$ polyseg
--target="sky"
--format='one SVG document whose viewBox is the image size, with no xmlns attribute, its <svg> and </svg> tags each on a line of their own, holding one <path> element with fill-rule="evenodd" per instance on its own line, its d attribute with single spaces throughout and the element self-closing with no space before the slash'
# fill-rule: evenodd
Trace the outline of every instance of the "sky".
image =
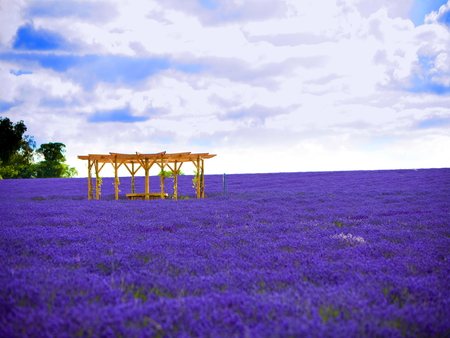
<svg viewBox="0 0 450 338">
<path fill-rule="evenodd" d="M 450 167 L 450 8 L 450 1 L 436 0 L 155 0 L 0 0 L 0 115 L 14 122 L 22 120 L 37 143 L 60 142 L 65 144 L 67 163 L 77 168 L 80 176 L 87 176 L 86 162 L 77 159 L 77 155 L 117 153 L 206 152 L 218 155 L 205 161 L 205 174 L 397 169 Z M 112 168 L 101 171 L 104 176 L 112 176 Z M 182 170 L 187 174 L 192 174 L 187 164 Z"/>
</svg>

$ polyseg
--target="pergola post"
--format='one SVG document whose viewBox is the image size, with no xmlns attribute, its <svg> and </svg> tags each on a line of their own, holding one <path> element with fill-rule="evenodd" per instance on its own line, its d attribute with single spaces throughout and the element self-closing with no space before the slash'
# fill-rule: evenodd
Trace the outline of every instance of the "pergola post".
<svg viewBox="0 0 450 338">
<path fill-rule="evenodd" d="M 98 201 L 100 194 L 99 187 L 100 181 L 99 183 L 100 178 L 99 177 L 99 173 L 98 160 L 94 160 L 95 166 L 95 176 L 96 174 L 95 181 L 95 199 L 97 199 Z"/>
<path fill-rule="evenodd" d="M 174 199 L 177 200 L 178 198 L 178 176 L 177 167 L 177 163 L 175 160 L 174 167 L 176 169 L 172 170 L 174 178 L 174 183 L 173 181 L 174 187 Z"/>
<path fill-rule="evenodd" d="M 184 162 L 179 163 L 179 166 L 177 167 L 178 164 L 177 161 L 175 161 L 174 166 L 175 167 L 174 174 L 174 196 L 177 201 L 178 197 L 178 177 L 181 167 L 183 163 Z"/>
<path fill-rule="evenodd" d="M 145 168 L 144 166 L 145 174 L 145 193 L 148 194 L 150 190 L 149 172 L 150 168 L 148 164 L 149 164 L 149 161 L 146 157 L 145 162 Z M 147 195 L 145 198 L 145 200 L 147 200 L 149 199 Z"/>
<path fill-rule="evenodd" d="M 96 199 L 99 200 L 100 198 L 101 193 L 100 190 L 102 182 L 102 180 L 99 175 L 100 171 L 101 171 L 105 164 L 104 162 L 99 168 L 99 161 L 98 159 L 94 159 L 95 169 L 96 176 L 95 183 Z"/>
<path fill-rule="evenodd" d="M 92 199 L 93 198 L 93 194 L 92 181 L 91 171 L 93 164 L 89 157 L 88 160 L 88 200 Z"/>
<path fill-rule="evenodd" d="M 121 166 L 123 162 L 118 163 L 117 159 L 117 155 L 114 156 L 114 161 L 111 161 L 111 165 L 112 164 L 114 168 L 115 178 L 114 184 L 115 188 L 115 199 L 118 200 L 119 198 L 119 185 L 120 183 L 118 175 L 118 170 L 120 166 Z"/>
<path fill-rule="evenodd" d="M 161 154 L 161 158 L 160 159 L 161 163 L 158 163 L 161 169 L 160 181 L 160 185 L 161 189 L 160 196 L 161 199 L 165 199 L 165 194 L 164 189 L 165 181 L 164 170 L 165 166 L 164 159 L 164 154 Z"/>
<path fill-rule="evenodd" d="M 138 160 L 145 172 L 145 200 L 148 200 L 149 198 L 148 194 L 150 193 L 150 189 L 149 172 L 151 168 L 155 162 L 155 160 L 149 161 L 149 157 L 143 157 L 144 155 L 140 156 L 142 155 L 138 152 L 136 155 Z"/>
<path fill-rule="evenodd" d="M 196 162 L 192 161 L 194 164 L 196 168 L 196 175 L 195 179 L 196 185 L 196 194 L 197 198 L 201 198 L 201 173 L 200 158 L 201 157 L 197 156 Z"/>
<path fill-rule="evenodd" d="M 204 172 L 204 161 L 203 159 L 199 160 L 201 161 L 201 182 L 200 180 L 201 186 L 201 198 L 204 198 L 205 196 L 205 191 Z"/>
<path fill-rule="evenodd" d="M 132 178 L 131 179 L 131 189 L 132 193 L 135 193 L 135 175 L 134 166 L 134 162 L 132 162 L 131 165 L 132 166 L 131 173 Z"/>
<path fill-rule="evenodd" d="M 176 160 L 175 159 L 174 166 L 174 170 L 168 163 L 167 165 L 171 170 L 173 174 L 174 178 L 174 199 L 178 200 L 178 176 L 183 162 L 179 163 L 179 167 L 178 165 L 178 161 Z"/>
</svg>

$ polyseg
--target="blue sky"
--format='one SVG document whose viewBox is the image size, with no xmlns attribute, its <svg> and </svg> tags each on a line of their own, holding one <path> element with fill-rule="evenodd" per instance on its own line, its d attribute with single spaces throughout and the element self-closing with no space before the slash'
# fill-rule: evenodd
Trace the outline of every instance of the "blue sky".
<svg viewBox="0 0 450 338">
<path fill-rule="evenodd" d="M 26 7 L 25 11 L 28 15 L 29 18 L 38 17 L 68 17 L 75 16 L 81 19 L 86 19 L 90 18 L 97 12 L 102 10 L 101 5 L 100 6 L 94 2 L 82 1 L 77 2 L 77 1 L 54 0 L 52 1 L 36 1 L 30 2 L 29 6 Z"/>
<path fill-rule="evenodd" d="M 214 10 L 218 8 L 218 1 L 212 0 L 198 0 L 199 4 L 203 7 L 210 10 Z"/>
<path fill-rule="evenodd" d="M 449 166 L 450 123 L 450 1 L 436 0 L 375 1 L 331 0 L 304 3 L 292 0 L 172 0 L 137 3 L 114 0 L 28 0 L 21 2 L 4 2 L 0 7 L 0 82 L 0 115 L 15 121 L 23 120 L 36 139 L 67 144 L 67 160 L 85 176 L 84 163 L 77 160 L 76 155 L 89 153 L 183 151 L 218 153 L 217 157 L 210 161 L 210 173 L 412 168 Z M 288 158 L 284 165 L 266 158 Z"/>
<path fill-rule="evenodd" d="M 68 50 L 72 49 L 70 45 L 63 36 L 56 32 L 40 28 L 35 30 L 34 26 L 30 23 L 28 23 L 18 28 L 16 35 L 12 44 L 12 48 L 15 50 L 21 50 L 25 51 L 32 50 L 40 51 L 61 50 Z"/>
<path fill-rule="evenodd" d="M 434 11 L 438 11 L 440 7 L 446 4 L 448 2 L 445 0 L 415 0 L 412 5 L 410 10 L 408 16 L 413 22 L 416 26 L 423 25 L 425 21 L 425 16 Z"/>
<path fill-rule="evenodd" d="M 96 112 L 88 117 L 88 122 L 100 123 L 105 122 L 113 122 L 132 123 L 146 121 L 150 118 L 147 116 L 134 116 L 129 106 L 128 106 L 121 109 L 117 109 L 100 112 Z"/>
</svg>

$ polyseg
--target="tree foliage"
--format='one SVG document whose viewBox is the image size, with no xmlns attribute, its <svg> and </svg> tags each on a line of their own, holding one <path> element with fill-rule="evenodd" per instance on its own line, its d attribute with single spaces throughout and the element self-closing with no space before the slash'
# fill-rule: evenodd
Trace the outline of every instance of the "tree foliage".
<svg viewBox="0 0 450 338">
<path fill-rule="evenodd" d="M 8 165 L 13 155 L 20 150 L 23 142 L 23 135 L 27 128 L 22 120 L 14 124 L 7 118 L 0 118 L 0 160 L 3 165 Z"/>
<path fill-rule="evenodd" d="M 27 129 L 23 121 L 18 122 L 14 124 L 7 118 L 2 119 L 0 116 L 0 178 L 21 178 L 72 177 L 77 175 L 76 169 L 64 163 L 66 159 L 64 155 L 65 149 L 65 144 L 57 142 L 41 144 L 40 148 L 36 150 L 36 143 L 33 136 L 23 135 Z M 43 157 L 43 160 L 36 162 L 35 157 Z"/>
<path fill-rule="evenodd" d="M 45 161 L 52 162 L 65 162 L 66 159 L 63 154 L 65 146 L 64 144 L 60 143 L 48 143 L 46 144 L 41 144 L 41 146 L 37 151 L 38 153 L 43 155 L 45 160 Z"/>
</svg>

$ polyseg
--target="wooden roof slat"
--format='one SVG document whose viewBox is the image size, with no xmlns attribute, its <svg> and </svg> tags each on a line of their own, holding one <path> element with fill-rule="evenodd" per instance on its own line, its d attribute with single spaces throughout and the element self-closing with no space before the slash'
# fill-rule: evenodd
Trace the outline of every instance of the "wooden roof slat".
<svg viewBox="0 0 450 338">
<path fill-rule="evenodd" d="M 163 155 L 167 153 L 164 151 L 162 152 L 151 154 L 144 154 L 137 152 L 136 151 L 136 155 L 139 157 L 137 158 L 148 158 L 161 157 L 159 156 Z"/>
<path fill-rule="evenodd" d="M 196 156 L 201 156 L 199 157 L 204 156 L 205 156 L 209 154 L 210 153 L 192 153 L 189 155 Z"/>
<path fill-rule="evenodd" d="M 165 157 L 169 156 L 167 157 L 176 157 L 183 156 L 191 154 L 191 152 L 184 152 L 180 153 L 173 153 L 167 154 L 166 152 Z"/>
<path fill-rule="evenodd" d="M 88 154 L 89 157 L 94 158 L 109 158 L 112 156 L 108 154 Z"/>
<path fill-rule="evenodd" d="M 206 153 L 193 153 L 189 152 L 173 153 L 167 153 L 164 151 L 158 153 L 148 154 L 144 154 L 137 152 L 135 154 L 131 154 L 115 153 L 111 152 L 108 154 L 97 154 L 79 155 L 77 159 L 86 160 L 94 160 L 100 163 L 108 163 L 116 158 L 120 159 L 122 163 L 134 163 L 138 162 L 143 159 L 151 159 L 157 162 L 163 161 L 167 163 L 182 162 L 187 162 L 197 160 L 198 158 L 205 159 L 209 159 L 218 155 Z"/>
<path fill-rule="evenodd" d="M 167 154 L 163 157 L 162 157 L 164 161 L 181 161 L 179 160 L 189 155 L 190 153 L 191 152 L 187 152 L 185 153 Z"/>
<path fill-rule="evenodd" d="M 137 155 L 135 154 L 130 154 L 116 153 L 110 152 L 111 157 L 112 156 L 116 156 L 120 158 L 129 158 L 127 157 L 134 158 L 132 157 L 136 158 Z"/>
</svg>

